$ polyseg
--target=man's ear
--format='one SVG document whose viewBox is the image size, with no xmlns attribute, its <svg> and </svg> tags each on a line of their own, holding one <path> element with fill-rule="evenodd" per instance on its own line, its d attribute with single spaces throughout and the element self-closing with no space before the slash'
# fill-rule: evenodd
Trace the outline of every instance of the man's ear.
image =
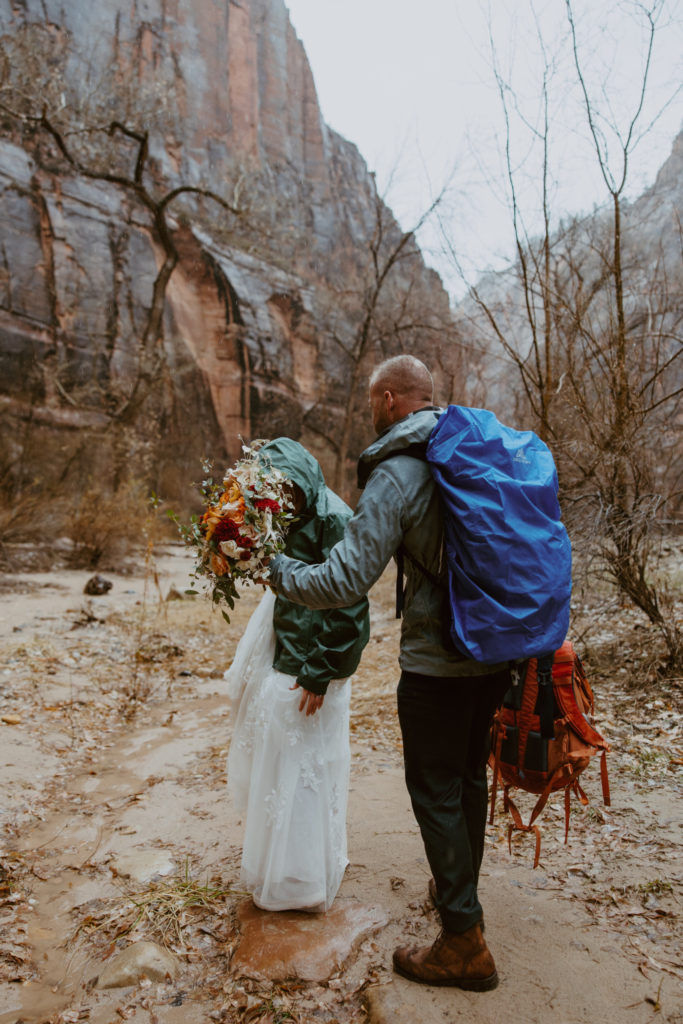
<svg viewBox="0 0 683 1024">
<path fill-rule="evenodd" d="M 392 410 L 395 404 L 395 400 L 393 394 L 388 389 L 384 393 L 385 401 L 387 405 L 388 410 Z"/>
</svg>

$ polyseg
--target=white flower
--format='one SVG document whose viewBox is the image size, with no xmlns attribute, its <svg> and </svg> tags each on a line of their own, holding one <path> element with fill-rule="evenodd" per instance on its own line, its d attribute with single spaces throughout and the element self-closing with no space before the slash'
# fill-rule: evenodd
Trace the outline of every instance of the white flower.
<svg viewBox="0 0 683 1024">
<path fill-rule="evenodd" d="M 234 539 L 220 542 L 219 547 L 222 553 L 231 558 L 235 559 L 239 559 L 241 551 Z"/>
<path fill-rule="evenodd" d="M 255 557 L 240 562 L 240 569 L 248 571 L 252 571 L 258 569 L 260 566 L 260 559 Z"/>
</svg>

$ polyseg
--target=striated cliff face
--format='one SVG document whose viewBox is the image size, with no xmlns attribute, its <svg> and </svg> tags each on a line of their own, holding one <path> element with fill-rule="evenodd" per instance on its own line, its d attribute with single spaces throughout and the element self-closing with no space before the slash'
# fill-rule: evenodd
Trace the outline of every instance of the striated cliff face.
<svg viewBox="0 0 683 1024">
<path fill-rule="evenodd" d="M 7 479 L 107 476 L 109 460 L 128 460 L 165 493 L 178 493 L 195 472 L 200 453 L 233 459 L 242 438 L 287 434 L 309 445 L 328 469 L 334 460 L 334 424 L 346 407 L 352 364 L 349 357 L 368 290 L 369 248 L 380 221 L 389 246 L 401 235 L 355 147 L 330 131 L 322 121 L 310 69 L 282 0 L 68 0 L 0 0 L 0 36 L 13 79 L 3 86 L 0 132 L 0 420 L 7 449 L 0 468 Z M 420 335 L 378 332 L 367 359 L 407 347 L 437 364 L 444 386 L 453 373 L 452 358 L 440 352 L 438 325 L 449 322 L 448 299 L 436 274 L 427 270 L 413 244 L 394 273 L 388 297 L 416 300 L 433 329 Z M 187 187 L 214 192 L 239 213 L 199 194 L 171 194 Z M 357 418 L 352 455 L 368 437 L 369 423 Z M 16 100 L 34 86 L 36 96 L 20 110 Z M 115 120 L 131 131 L 99 131 Z M 161 291 L 161 315 L 155 327 L 154 307 Z M 44 109 L 52 130 L 39 120 Z M 9 88 L 24 73 L 20 88 Z"/>
</svg>

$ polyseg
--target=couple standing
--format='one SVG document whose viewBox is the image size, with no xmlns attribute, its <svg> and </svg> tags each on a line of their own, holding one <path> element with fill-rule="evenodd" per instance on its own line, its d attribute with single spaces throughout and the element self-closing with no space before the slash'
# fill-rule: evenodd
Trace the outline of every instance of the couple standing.
<svg viewBox="0 0 683 1024">
<path fill-rule="evenodd" d="M 433 405 L 432 375 L 420 361 L 404 354 L 383 362 L 370 377 L 370 402 L 377 438 L 359 458 L 359 482 L 364 491 L 353 516 L 328 489 L 317 513 L 311 493 L 298 494 L 311 524 L 309 535 L 270 563 L 270 583 L 277 596 L 267 594 L 246 630 L 228 677 L 239 702 L 228 768 L 229 782 L 240 803 L 259 808 L 256 814 L 247 813 L 243 866 L 245 883 L 253 885 L 255 901 L 268 909 L 307 905 L 290 900 L 299 884 L 319 886 L 313 909 L 326 909 L 334 898 L 346 865 L 345 831 L 349 686 L 327 685 L 354 672 L 367 637 L 367 594 L 399 549 L 406 554 L 406 584 L 399 659 L 398 712 L 403 741 L 406 782 L 433 876 L 429 888 L 444 927 L 430 948 L 401 947 L 394 952 L 394 970 L 414 981 L 484 991 L 497 985 L 496 967 L 483 936 L 483 912 L 476 893 L 486 828 L 488 735 L 493 714 L 509 684 L 508 665 L 485 665 L 463 658 L 444 642 L 442 590 L 429 579 L 439 575 L 442 531 L 439 498 L 426 462 L 407 453 L 426 442 L 442 411 Z M 303 491 L 301 474 L 285 464 L 297 443 L 281 439 L 263 448 Z M 288 880 L 282 907 L 268 902 L 268 879 Z M 298 879 L 297 865 L 310 862 L 313 850 L 320 877 L 315 881 Z M 265 835 L 289 818 L 288 842 L 264 842 Z M 255 741 L 271 761 L 261 776 L 253 755 Z M 270 615 L 277 636 L 266 646 L 260 638 Z M 289 692 L 293 675 L 303 694 L 297 704 Z M 255 700 L 244 699 L 259 685 L 259 672 L 265 680 Z M 309 652 L 301 661 L 302 628 Z M 303 759 L 299 741 L 306 731 Z M 272 712 L 279 699 L 283 714 Z"/>
</svg>

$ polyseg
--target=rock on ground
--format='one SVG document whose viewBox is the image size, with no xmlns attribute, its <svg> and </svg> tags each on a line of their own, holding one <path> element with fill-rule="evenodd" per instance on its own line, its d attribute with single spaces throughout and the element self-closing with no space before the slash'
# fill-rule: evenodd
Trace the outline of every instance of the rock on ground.
<svg viewBox="0 0 683 1024">
<path fill-rule="evenodd" d="M 145 977 L 151 981 L 162 982 L 168 977 L 172 979 L 178 974 L 178 961 L 169 951 L 153 942 L 141 941 L 128 946 L 114 957 L 104 968 L 97 978 L 96 987 L 100 989 L 123 987 L 136 985 Z"/>
<path fill-rule="evenodd" d="M 242 938 L 230 964 L 235 975 L 281 980 L 297 978 L 307 981 L 325 981 L 340 968 L 364 939 L 382 928 L 389 918 L 381 907 L 352 902 L 335 904 L 327 913 L 322 914 L 288 911 L 275 914 L 260 910 L 248 898 L 237 907 Z"/>
</svg>

